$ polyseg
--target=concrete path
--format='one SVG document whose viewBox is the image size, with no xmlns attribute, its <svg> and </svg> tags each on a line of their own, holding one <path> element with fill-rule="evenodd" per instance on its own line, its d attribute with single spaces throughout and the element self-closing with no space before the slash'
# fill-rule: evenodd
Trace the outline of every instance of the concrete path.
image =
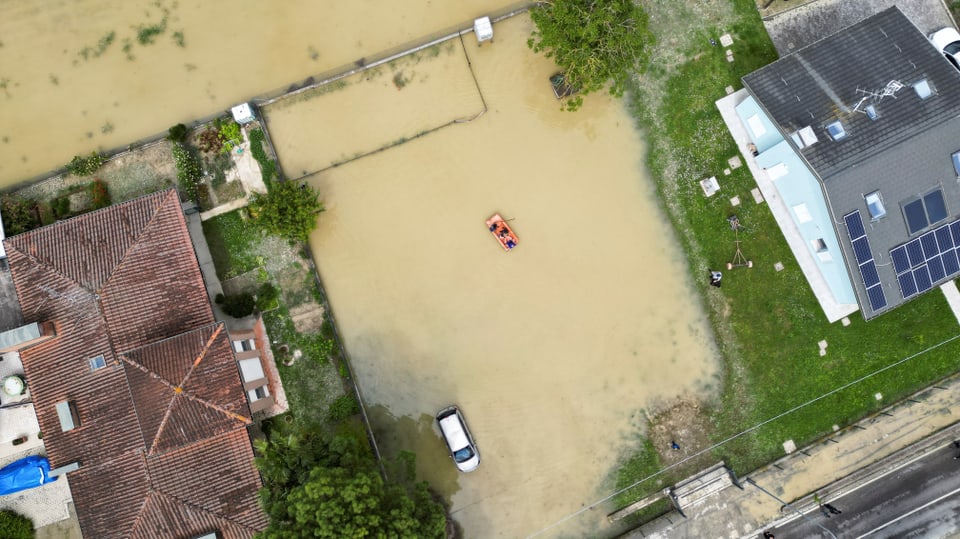
<svg viewBox="0 0 960 539">
<path fill-rule="evenodd" d="M 817 512 L 817 505 L 812 498 L 814 492 L 827 502 L 871 480 L 878 469 L 891 467 L 922 452 L 932 444 L 947 443 L 960 431 L 960 379 L 955 376 L 950 382 L 933 387 L 825 439 L 782 458 L 767 467 L 748 475 L 756 484 L 804 512 Z M 699 506 L 686 510 L 689 519 L 672 513 L 622 536 L 628 538 L 684 538 L 711 539 L 758 538 L 763 530 L 799 517 L 794 514 L 781 512 L 781 502 L 741 479 L 742 489 L 730 487 L 716 494 Z"/>
</svg>

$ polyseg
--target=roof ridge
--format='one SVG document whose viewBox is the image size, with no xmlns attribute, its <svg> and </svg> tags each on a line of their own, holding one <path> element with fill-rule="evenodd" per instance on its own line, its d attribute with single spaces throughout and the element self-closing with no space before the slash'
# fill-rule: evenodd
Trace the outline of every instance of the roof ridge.
<svg viewBox="0 0 960 539">
<path fill-rule="evenodd" d="M 159 441 L 172 414 L 179 397 L 184 398 L 207 407 L 243 424 L 248 425 L 252 423 L 252 419 L 233 412 L 203 398 L 196 396 L 192 392 L 184 390 L 184 386 L 219 336 L 224 333 L 225 327 L 221 321 L 216 326 L 180 383 L 175 385 L 158 374 L 137 362 L 124 356 L 127 361 L 143 372 L 151 375 L 160 380 L 165 385 L 173 389 L 174 397 L 169 400 L 166 409 L 148 450 L 149 455 L 155 454 Z"/>
<path fill-rule="evenodd" d="M 145 512 L 149 499 L 150 493 L 154 491 L 152 483 L 147 460 L 145 452 L 141 449 L 135 450 L 140 454 L 144 472 L 147 478 L 147 491 L 148 495 L 144 497 L 141 503 L 140 509 L 139 509 L 130 529 L 132 530 L 136 530 L 142 520 L 143 513 Z"/>
<path fill-rule="evenodd" d="M 181 498 L 173 494 L 164 491 L 160 489 L 155 489 L 151 488 L 147 500 L 151 496 L 156 495 L 159 497 L 167 498 L 190 508 L 207 514 L 219 519 L 227 521 L 235 525 L 251 531 L 257 532 L 262 531 L 238 521 L 221 513 L 213 511 L 203 506 Z"/>
<path fill-rule="evenodd" d="M 130 252 L 140 245 L 140 241 L 149 229 L 153 226 L 162 210 L 168 202 L 168 199 L 177 192 L 171 189 L 165 196 L 159 196 L 160 201 L 150 217 L 140 230 L 136 237 L 122 255 L 109 274 L 103 281 L 97 292 L 98 293 L 107 287 L 114 276 L 123 265 L 128 261 Z"/>
</svg>

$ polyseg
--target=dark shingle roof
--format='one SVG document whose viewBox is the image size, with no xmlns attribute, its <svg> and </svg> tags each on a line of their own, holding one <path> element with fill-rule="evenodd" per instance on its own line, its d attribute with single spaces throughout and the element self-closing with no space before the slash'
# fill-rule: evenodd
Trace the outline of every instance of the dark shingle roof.
<svg viewBox="0 0 960 539">
<path fill-rule="evenodd" d="M 222 538 L 250 538 L 267 524 L 255 495 L 262 482 L 252 464 L 253 454 L 246 428 L 250 415 L 227 334 L 222 325 L 215 323 L 176 191 L 168 190 L 6 239 L 5 243 L 25 322 L 54 321 L 58 336 L 20 353 L 52 466 L 80 462 L 80 469 L 68 474 L 83 535 L 100 538 L 180 538 L 220 529 Z M 77 428 L 63 433 L 55 407 L 61 401 L 74 402 L 81 422 Z M 88 359 L 103 354 L 107 367 L 91 373 Z"/>
<path fill-rule="evenodd" d="M 891 265 L 889 250 L 911 239 L 900 206 L 903 201 L 937 187 L 942 188 L 951 220 L 960 215 L 960 193 L 949 155 L 960 146 L 960 74 L 907 18 L 894 6 L 842 31 L 806 47 L 744 77 L 744 84 L 789 141 L 791 133 L 810 125 L 820 141 L 800 149 L 791 143 L 821 182 L 861 310 L 867 319 L 904 303 Z M 871 308 L 842 218 L 853 210 L 860 210 L 888 305 L 876 311 Z M 879 190 L 888 215 L 871 224 L 863 196 Z M 829 137 L 825 126 L 839 119 L 847 135 L 836 142 Z M 912 85 L 926 79 L 935 94 L 922 100 Z M 861 110 L 871 103 L 880 115 L 875 121 L 855 109 L 859 102 Z M 904 86 L 889 96 L 872 95 L 899 84 Z"/>
</svg>

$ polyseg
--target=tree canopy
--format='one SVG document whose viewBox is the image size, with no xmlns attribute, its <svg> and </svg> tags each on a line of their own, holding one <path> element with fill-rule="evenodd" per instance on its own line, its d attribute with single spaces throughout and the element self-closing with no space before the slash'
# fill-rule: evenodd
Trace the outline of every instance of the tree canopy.
<svg viewBox="0 0 960 539">
<path fill-rule="evenodd" d="M 530 15 L 536 27 L 527 45 L 536 52 L 545 52 L 546 57 L 553 58 L 563 72 L 566 85 L 580 92 L 566 100 L 567 110 L 577 110 L 582 104 L 582 97 L 610 83 L 609 92 L 618 97 L 622 95 L 630 76 L 644 68 L 649 56 L 648 47 L 654 40 L 648 28 L 648 17 L 639 4 L 632 0 L 548 0 L 531 8 Z"/>
<path fill-rule="evenodd" d="M 295 241 L 308 241 L 310 233 L 317 227 L 317 215 L 324 210 L 317 191 L 306 184 L 302 185 L 294 182 L 274 182 L 266 195 L 258 194 L 254 197 L 251 206 L 257 222 L 269 233 L 283 236 Z"/>
<path fill-rule="evenodd" d="M 384 481 L 368 450 L 356 434 L 323 435 L 316 432 L 303 432 L 296 434 L 271 436 L 270 440 L 257 442 L 257 463 L 266 483 L 260 497 L 271 521 L 268 529 L 258 535 L 258 539 L 353 538 L 444 538 L 446 534 L 446 517 L 444 507 L 432 498 L 425 482 L 413 483 L 411 475 L 398 474 L 395 482 Z"/>
</svg>

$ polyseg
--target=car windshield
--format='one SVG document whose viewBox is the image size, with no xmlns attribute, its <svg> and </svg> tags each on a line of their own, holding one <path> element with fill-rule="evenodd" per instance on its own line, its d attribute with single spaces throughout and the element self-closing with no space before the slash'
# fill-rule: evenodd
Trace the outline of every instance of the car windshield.
<svg viewBox="0 0 960 539">
<path fill-rule="evenodd" d="M 960 41 L 955 41 L 944 47 L 943 52 L 951 55 L 955 55 L 960 49 Z"/>
<path fill-rule="evenodd" d="M 454 452 L 454 458 L 458 463 L 462 463 L 467 461 L 471 459 L 474 455 L 473 450 L 468 446 Z"/>
</svg>

